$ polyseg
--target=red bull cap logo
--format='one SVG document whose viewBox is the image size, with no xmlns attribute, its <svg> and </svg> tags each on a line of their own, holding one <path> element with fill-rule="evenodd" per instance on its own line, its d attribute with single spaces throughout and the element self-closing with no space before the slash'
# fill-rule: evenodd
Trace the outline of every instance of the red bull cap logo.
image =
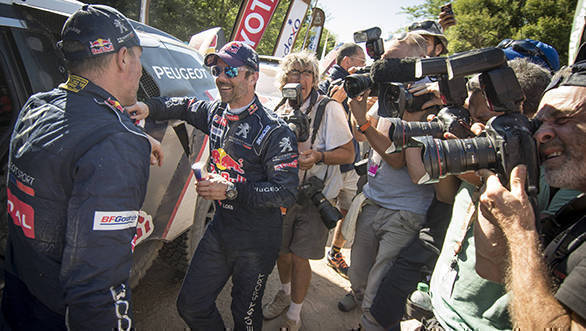
<svg viewBox="0 0 586 331">
<path fill-rule="evenodd" d="M 90 41 L 90 49 L 93 55 L 97 55 L 114 51 L 114 47 L 110 40 L 111 39 L 106 39 L 98 38 L 98 39 L 94 41 Z"/>
<path fill-rule="evenodd" d="M 219 148 L 212 151 L 210 156 L 212 161 L 218 169 L 223 170 L 232 170 L 241 174 L 244 174 L 245 172 L 243 168 L 243 159 L 239 159 L 237 163 L 231 156 L 227 154 L 223 148 Z"/>
</svg>

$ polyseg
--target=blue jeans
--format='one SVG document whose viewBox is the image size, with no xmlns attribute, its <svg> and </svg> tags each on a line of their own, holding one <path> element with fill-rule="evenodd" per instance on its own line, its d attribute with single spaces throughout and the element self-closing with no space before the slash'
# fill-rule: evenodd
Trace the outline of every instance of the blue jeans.
<svg viewBox="0 0 586 331">
<path fill-rule="evenodd" d="M 263 318 L 261 302 L 267 279 L 275 264 L 278 254 L 279 246 L 271 243 L 270 247 L 258 248 L 248 248 L 244 247 L 228 249 L 221 233 L 212 226 L 209 226 L 198 246 L 191 262 L 178 297 L 177 306 L 180 315 L 192 330 L 224 330 L 225 327 L 215 303 L 217 297 L 230 277 L 232 275 L 233 286 L 231 294 L 232 298 L 231 306 L 235 330 L 261 330 Z"/>
</svg>

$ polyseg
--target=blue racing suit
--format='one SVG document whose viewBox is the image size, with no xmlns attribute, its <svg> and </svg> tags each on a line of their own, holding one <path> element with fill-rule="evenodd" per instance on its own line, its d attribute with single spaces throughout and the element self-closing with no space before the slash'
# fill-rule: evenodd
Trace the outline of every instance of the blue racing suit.
<svg viewBox="0 0 586 331">
<path fill-rule="evenodd" d="M 261 330 L 262 324 L 261 301 L 267 279 L 275 264 L 281 242 L 282 232 L 282 218 L 279 206 L 288 207 L 295 202 L 298 183 L 298 153 L 295 135 L 273 112 L 264 108 L 256 96 L 252 103 L 238 115 L 230 113 L 225 104 L 218 102 L 195 101 L 189 98 L 156 98 L 148 100 L 151 118 L 156 120 L 171 119 L 182 119 L 209 135 L 210 161 L 210 171 L 219 174 L 236 185 L 238 193 L 234 200 L 216 201 L 216 212 L 195 252 L 178 298 L 178 309 L 182 317 L 193 330 L 224 330 L 224 325 L 215 305 L 215 300 L 231 275 L 233 280 L 232 299 L 232 312 L 236 330 Z"/>
<path fill-rule="evenodd" d="M 9 219 L 9 234 L 6 255 L 6 283 L 2 304 L 3 317 L 13 330 L 57 330 L 67 328 L 73 330 L 98 330 L 129 329 L 133 327 L 128 283 L 138 210 L 143 203 L 149 171 L 150 145 L 146 136 L 133 123 L 113 96 L 83 77 L 71 75 L 66 83 L 51 91 L 31 96 L 20 113 L 11 138 L 8 171 L 7 196 Z"/>
</svg>

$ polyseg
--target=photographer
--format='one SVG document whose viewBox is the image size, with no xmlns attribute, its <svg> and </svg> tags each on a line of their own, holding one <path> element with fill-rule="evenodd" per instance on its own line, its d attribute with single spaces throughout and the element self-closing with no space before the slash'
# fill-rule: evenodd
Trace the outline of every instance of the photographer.
<svg viewBox="0 0 586 331">
<path fill-rule="evenodd" d="M 339 87 L 335 90 L 330 91 L 332 81 L 342 79 L 349 75 L 349 71 L 353 72 L 359 67 L 364 67 L 366 61 L 364 51 L 359 45 L 352 43 L 346 43 L 339 48 L 336 60 L 336 64 L 330 69 L 328 77 L 319 84 L 319 92 L 327 96 L 329 91 L 331 96 L 343 105 L 346 115 L 349 127 L 354 137 L 353 142 L 355 153 L 355 158 L 352 163 L 340 165 L 340 169 L 342 176 L 343 186 L 339 194 L 336 198 L 337 207 L 339 208 L 343 215 L 346 215 L 352 200 L 356 194 L 359 177 L 354 168 L 354 163 L 360 161 L 360 150 L 358 141 L 366 139 L 355 130 L 355 123 L 349 110 L 347 101 L 347 97 L 343 89 Z M 348 279 L 348 266 L 340 250 L 344 245 L 346 241 L 342 235 L 341 230 L 343 219 L 336 226 L 332 241 L 332 246 L 327 255 L 328 265 L 331 267 L 343 277 Z"/>
<path fill-rule="evenodd" d="M 297 203 L 287 210 L 284 220 L 282 244 L 277 264 L 282 287 L 269 305 L 264 306 L 264 318 L 271 319 L 278 317 L 289 307 L 283 328 L 298 330 L 301 325 L 300 313 L 311 279 L 311 268 L 308 259 L 323 259 L 329 228 L 323 223 L 339 221 L 324 218 L 313 200 L 316 193 L 321 194 L 330 200 L 337 196 L 342 186 L 342 179 L 338 165 L 352 162 L 354 158 L 354 148 L 352 142 L 352 135 L 348 127 L 342 106 L 338 102 L 325 100 L 325 96 L 317 93 L 318 71 L 318 62 L 313 54 L 306 51 L 287 55 L 280 63 L 281 73 L 281 89 L 288 83 L 301 83 L 302 104 L 299 109 L 310 118 L 309 140 L 298 143 L 299 154 L 299 173 L 301 185 Z M 292 113 L 295 105 L 285 104 L 277 109 L 277 114 L 283 116 Z M 317 131 L 313 130 L 316 123 L 320 123 Z M 319 185 L 324 189 L 319 192 Z"/>
<path fill-rule="evenodd" d="M 549 237 L 554 239 L 540 243 L 539 223 L 525 191 L 526 166 L 520 164 L 512 172 L 510 178 L 510 190 L 504 187 L 492 172 L 484 170 L 480 172 L 487 184 L 480 198 L 480 214 L 501 231 L 503 236 L 489 237 L 488 241 L 495 241 L 505 247 L 508 257 L 506 263 L 500 266 L 505 274 L 506 291 L 511 294 L 510 310 L 513 325 L 522 329 L 558 328 L 563 329 L 583 329 L 586 325 L 586 304 L 583 297 L 586 292 L 585 270 L 586 262 L 586 246 L 584 240 L 586 221 L 583 194 L 578 200 L 569 203 L 571 212 L 556 214 L 556 231 Z M 546 90 L 536 116 L 542 123 L 534 135 L 545 170 L 546 181 L 553 186 L 586 192 L 586 175 L 584 164 L 586 129 L 586 62 L 582 61 L 557 73 Z"/>
<path fill-rule="evenodd" d="M 405 163 L 404 152 L 387 155 L 386 150 L 391 144 L 388 134 L 390 122 L 387 118 L 380 118 L 376 128 L 369 125 L 366 118 L 366 95 L 350 100 L 350 108 L 373 150 L 370 156 L 368 166 L 368 181 L 360 195 L 355 198 L 351 211 L 355 208 L 359 209 L 356 221 L 356 232 L 351 253 L 351 264 L 349 272 L 352 289 L 337 305 L 341 311 L 351 311 L 362 301 L 362 311 L 367 314 L 378 287 L 390 263 L 402 248 L 408 244 L 419 230 L 425 219 L 425 214 L 434 195 L 432 185 L 417 185 L 411 182 L 408 172 L 409 164 Z M 393 41 L 384 57 L 422 56 L 426 51 L 423 46 L 407 38 Z M 405 120 L 421 120 L 424 112 L 404 112 L 403 116 Z"/>
</svg>

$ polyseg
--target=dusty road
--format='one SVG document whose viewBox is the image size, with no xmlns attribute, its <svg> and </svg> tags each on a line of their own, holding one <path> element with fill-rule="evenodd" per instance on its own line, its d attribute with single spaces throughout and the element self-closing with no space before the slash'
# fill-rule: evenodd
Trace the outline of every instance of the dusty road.
<svg viewBox="0 0 586 331">
<path fill-rule="evenodd" d="M 161 260 L 158 259 L 133 293 L 133 298 L 135 321 L 137 330 L 183 330 L 187 328 L 176 311 L 175 301 L 182 281 L 181 276 L 176 273 Z M 312 331 L 333 331 L 348 330 L 357 326 L 360 313 L 358 309 L 348 313 L 340 312 L 337 307 L 337 303 L 345 294 L 351 284 L 327 266 L 325 259 L 311 262 L 313 273 L 310 288 L 302 310 L 302 315 L 303 330 Z M 229 282 L 223 290 L 216 303 L 228 328 L 233 326 L 230 310 L 230 293 L 231 283 Z M 280 285 L 276 267 L 269 277 L 263 303 L 269 302 L 278 290 Z M 264 321 L 263 330 L 279 330 L 281 320 L 278 318 L 271 321 Z M 349 256 L 349 249 L 343 249 L 344 256 Z"/>
</svg>

